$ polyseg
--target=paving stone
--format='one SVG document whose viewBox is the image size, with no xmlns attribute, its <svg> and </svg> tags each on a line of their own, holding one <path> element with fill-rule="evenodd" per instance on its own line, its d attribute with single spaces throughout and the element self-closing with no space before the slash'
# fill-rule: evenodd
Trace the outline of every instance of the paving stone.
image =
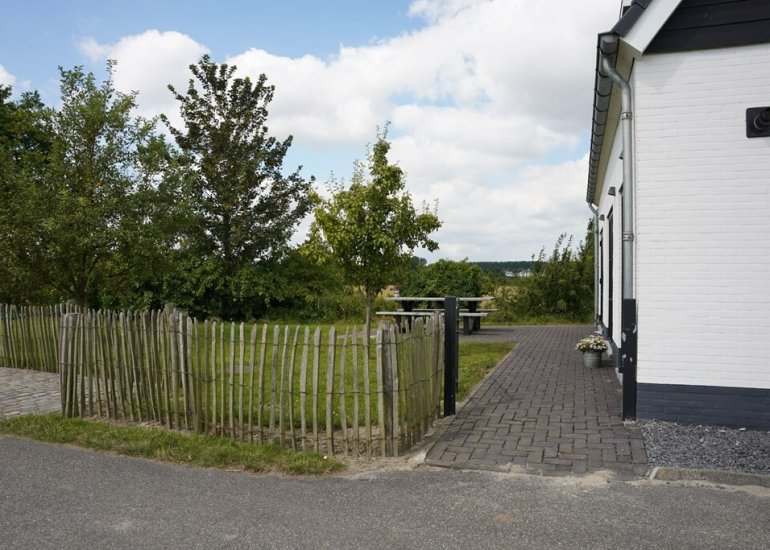
<svg viewBox="0 0 770 550">
<path fill-rule="evenodd" d="M 461 338 L 478 341 L 494 342 L 515 341 L 518 345 L 482 384 L 472 398 L 460 409 L 428 452 L 426 463 L 451 467 L 500 470 L 513 466 L 538 475 L 579 475 L 602 469 L 615 470 L 624 477 L 642 476 L 646 472 L 647 458 L 641 433 L 633 424 L 625 425 L 620 416 L 621 389 L 612 369 L 584 369 L 579 353 L 574 350 L 574 343 L 592 330 L 590 326 L 541 326 L 537 327 L 485 327 L 477 334 Z"/>
<path fill-rule="evenodd" d="M 33 371 L 29 370 L 0 367 L 0 417 L 9 417 L 32 413 L 40 413 L 61 412 L 60 382 L 58 374 Z"/>
<path fill-rule="evenodd" d="M 602 469 L 607 467 L 606 463 L 602 461 L 601 456 L 589 455 L 587 460 L 587 464 L 590 470 L 597 470 Z"/>
<path fill-rule="evenodd" d="M 572 473 L 578 475 L 587 473 L 587 460 L 572 460 Z"/>
<path fill-rule="evenodd" d="M 471 460 L 476 461 L 478 461 L 487 457 L 487 449 L 477 448 L 476 447 L 471 454 Z M 494 458 L 489 459 L 493 461 L 494 461 Z"/>
<path fill-rule="evenodd" d="M 632 462 L 636 464 L 647 464 L 647 457 L 646 452 L 644 448 L 640 449 L 632 447 Z"/>
<path fill-rule="evenodd" d="M 528 462 L 534 464 L 542 462 L 544 455 L 544 449 L 535 449 L 537 450 L 530 451 L 528 455 Z"/>
<path fill-rule="evenodd" d="M 587 455 L 585 454 L 577 453 L 573 452 L 569 453 L 559 452 L 558 455 L 559 458 L 567 458 L 575 460 L 583 460 L 587 459 Z"/>
<path fill-rule="evenodd" d="M 546 464 L 567 465 L 569 465 L 571 470 L 571 466 L 573 463 L 573 461 L 569 459 L 553 458 L 544 458 L 543 462 Z"/>
</svg>

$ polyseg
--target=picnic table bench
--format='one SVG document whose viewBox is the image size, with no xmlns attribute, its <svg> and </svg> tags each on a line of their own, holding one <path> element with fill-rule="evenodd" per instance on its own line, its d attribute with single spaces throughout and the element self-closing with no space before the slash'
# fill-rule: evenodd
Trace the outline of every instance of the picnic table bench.
<svg viewBox="0 0 770 550">
<path fill-rule="evenodd" d="M 419 310 L 410 312 L 402 311 L 377 311 L 374 315 L 383 316 L 387 316 L 394 317 L 398 326 L 400 327 L 403 319 L 406 319 L 407 326 L 411 325 L 410 320 L 417 317 L 428 317 L 441 312 L 442 314 L 443 310 Z M 474 328 L 474 323 L 489 314 L 486 312 L 472 312 L 462 311 L 457 313 L 463 324 L 463 334 L 468 335 L 479 329 Z"/>
<path fill-rule="evenodd" d="M 396 311 L 376 311 L 374 315 L 381 316 L 389 316 L 394 318 L 398 327 L 401 329 L 402 321 L 405 321 L 407 327 L 411 327 L 411 319 L 418 317 L 429 317 L 435 314 L 443 312 L 443 310 L 427 311 L 407 311 L 400 310 Z"/>
<path fill-rule="evenodd" d="M 496 310 L 494 309 L 478 309 L 478 305 L 483 302 L 489 302 L 495 299 L 491 296 L 483 296 L 481 297 L 457 297 L 458 302 L 463 302 L 467 304 L 467 308 L 460 308 L 458 315 L 463 321 L 463 333 L 466 335 L 481 329 L 481 319 Z M 418 308 L 414 306 L 424 303 L 429 305 L 434 304 L 439 304 L 443 305 L 445 297 L 431 297 L 399 296 L 387 298 L 388 301 L 395 301 L 400 303 L 402 307 L 399 315 L 393 315 L 400 324 L 400 318 L 411 318 L 410 314 L 419 314 L 426 315 L 444 311 L 444 307 L 432 307 Z M 377 315 L 383 315 L 392 314 L 398 312 L 376 312 Z"/>
<path fill-rule="evenodd" d="M 462 319 L 463 323 L 463 335 L 469 335 L 474 331 L 480 329 L 480 322 L 481 318 L 485 317 L 489 314 L 485 312 L 462 312 L 462 310 L 459 314 L 460 319 Z M 476 322 L 479 322 L 479 328 L 476 328 Z"/>
</svg>

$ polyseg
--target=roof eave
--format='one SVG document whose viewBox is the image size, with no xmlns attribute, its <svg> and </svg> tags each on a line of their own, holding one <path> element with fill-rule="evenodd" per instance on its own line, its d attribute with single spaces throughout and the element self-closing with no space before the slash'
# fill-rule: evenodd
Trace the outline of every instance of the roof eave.
<svg viewBox="0 0 770 550">
<path fill-rule="evenodd" d="M 589 170 L 586 200 L 593 205 L 602 162 L 602 155 L 607 127 L 613 86 L 611 80 L 601 71 L 601 57 L 609 57 L 613 66 L 617 68 L 619 57 L 623 59 L 623 63 L 629 62 L 629 67 L 625 67 L 619 71 L 625 74 L 630 68 L 630 61 L 634 58 L 642 55 L 647 46 L 681 2 L 681 0 L 635 0 L 611 30 L 598 35 L 597 46 L 591 142 L 589 154 Z M 622 48 L 623 55 L 619 56 Z"/>
<path fill-rule="evenodd" d="M 612 32 L 599 34 L 597 42 L 597 53 L 594 94 L 591 141 L 589 153 L 589 168 L 588 185 L 586 197 L 586 202 L 593 203 L 599 173 L 601 166 L 601 158 L 607 126 L 613 85 L 611 79 L 601 71 L 601 57 L 609 57 L 614 67 L 616 62 L 619 48 L 618 36 Z"/>
</svg>

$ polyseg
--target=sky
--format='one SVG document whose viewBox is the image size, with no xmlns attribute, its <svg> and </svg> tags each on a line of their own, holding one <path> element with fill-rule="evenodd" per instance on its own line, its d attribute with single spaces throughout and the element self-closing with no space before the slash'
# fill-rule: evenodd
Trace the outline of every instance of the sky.
<svg viewBox="0 0 770 550">
<path fill-rule="evenodd" d="M 165 112 L 177 128 L 182 126 L 168 83 L 184 91 L 190 77 L 189 66 L 206 53 L 216 62 L 237 65 L 237 75 L 255 78 L 263 72 L 276 90 L 267 121 L 271 134 L 281 140 L 292 134 L 294 143 L 283 165 L 287 173 L 302 165 L 302 176 L 315 176 L 321 193 L 331 178 L 349 181 L 355 161 L 365 159 L 368 144 L 375 140 L 378 128 L 389 123 L 390 159 L 406 172 L 406 187 L 417 205 L 436 205 L 443 227 L 434 235 L 441 248 L 433 253 L 418 250 L 416 254 L 432 262 L 440 258 L 477 261 L 523 260 L 552 247 L 561 232 L 583 240 L 590 213 L 585 201 L 597 34 L 610 29 L 618 18 L 620 0 L 218 0 L 135 0 L 127 3 L 111 0 L 11 0 L 4 2 L 0 30 L 0 84 L 12 85 L 16 94 L 38 89 L 47 105 L 58 104 L 59 67 L 81 66 L 103 78 L 108 58 L 118 61 L 113 81 L 118 91 L 138 91 L 138 115 L 149 117 Z M 294 240 L 301 241 L 309 223 L 306 219 Z"/>
</svg>

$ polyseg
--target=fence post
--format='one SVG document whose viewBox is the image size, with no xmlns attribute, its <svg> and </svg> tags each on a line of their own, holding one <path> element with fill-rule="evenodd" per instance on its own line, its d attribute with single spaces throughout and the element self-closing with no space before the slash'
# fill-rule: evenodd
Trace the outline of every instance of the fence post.
<svg viewBox="0 0 770 550">
<path fill-rule="evenodd" d="M 383 443 L 386 455 L 395 455 L 397 451 L 394 447 L 397 441 L 394 437 L 397 429 L 397 421 L 395 416 L 396 410 L 395 402 L 398 398 L 394 390 L 394 371 L 395 361 L 393 355 L 392 341 L 395 336 L 390 326 L 380 329 L 382 334 L 382 361 L 380 367 L 382 369 L 384 413 L 384 426 Z"/>
<path fill-rule="evenodd" d="M 400 424 L 401 419 L 400 406 L 399 353 L 399 349 L 401 334 L 396 332 L 395 328 L 392 324 L 388 326 L 391 350 L 390 357 L 391 363 L 390 367 L 392 406 L 392 417 L 391 448 L 392 456 L 398 456 L 399 450 L 399 445 L 403 428 Z M 413 326 L 409 331 L 410 335 L 413 330 Z"/>
<path fill-rule="evenodd" d="M 444 369 L 444 416 L 454 415 L 456 411 L 456 394 L 458 377 L 459 359 L 459 339 L 457 331 L 458 312 L 457 305 L 457 298 L 453 296 L 447 296 L 445 299 L 445 346 Z"/>
<path fill-rule="evenodd" d="M 72 354 L 72 348 L 71 341 L 76 332 L 76 328 L 78 323 L 79 314 L 75 313 L 67 313 L 63 317 L 60 329 L 59 364 L 61 404 L 62 417 L 74 417 L 73 405 L 75 396 L 74 389 L 76 384 L 73 369 L 74 365 L 69 361 Z"/>
</svg>

